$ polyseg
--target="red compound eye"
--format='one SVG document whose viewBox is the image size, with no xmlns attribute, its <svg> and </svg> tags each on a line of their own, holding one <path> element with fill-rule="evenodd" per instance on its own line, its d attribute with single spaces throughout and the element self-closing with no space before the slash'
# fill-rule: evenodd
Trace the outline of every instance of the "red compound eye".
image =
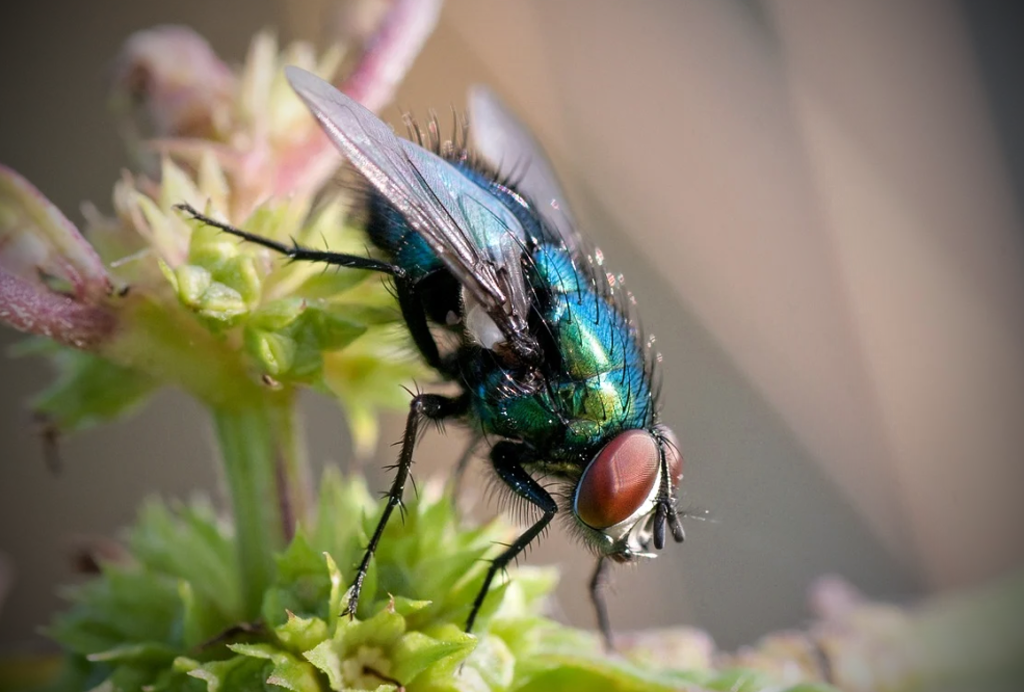
<svg viewBox="0 0 1024 692">
<path fill-rule="evenodd" d="M 658 440 L 646 430 L 632 430 L 619 434 L 601 450 L 585 470 L 577 486 L 574 506 L 575 512 L 582 522 L 595 529 L 601 530 L 624 521 L 637 511 L 648 498 L 659 476 L 660 456 Z"/>
</svg>

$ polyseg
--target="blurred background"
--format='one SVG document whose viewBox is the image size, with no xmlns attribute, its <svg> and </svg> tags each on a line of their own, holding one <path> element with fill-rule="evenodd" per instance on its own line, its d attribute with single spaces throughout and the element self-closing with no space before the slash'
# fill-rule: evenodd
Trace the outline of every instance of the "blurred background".
<svg viewBox="0 0 1024 692">
<path fill-rule="evenodd" d="M 819 574 L 839 573 L 874 598 L 903 600 L 988 581 L 1024 562 L 1024 245 L 1020 202 L 1024 197 L 1023 11 L 997 1 L 882 0 L 805 3 L 764 0 L 626 2 L 609 0 L 500 3 L 448 0 L 437 30 L 399 92 L 398 105 L 421 113 L 463 103 L 468 84 L 487 81 L 516 109 L 548 148 L 586 234 L 601 245 L 611 267 L 624 273 L 664 357 L 664 418 L 679 434 L 687 460 L 683 506 L 709 509 L 713 521 L 689 521 L 687 542 L 646 565 L 616 570 L 610 615 L 619 630 L 686 623 L 707 628 L 722 646 L 733 647 L 807 618 L 806 589 Z M 0 33 L 0 161 L 20 171 L 77 222 L 85 199 L 108 210 L 111 188 L 127 159 L 104 100 L 111 61 L 132 31 L 167 22 L 193 25 L 229 61 L 240 62 L 254 31 L 276 25 L 282 38 L 327 39 L 337 11 L 335 2 L 253 0 L 71 3 L 41 0 L 5 10 Z M 166 391 L 137 417 L 65 440 L 61 473 L 49 472 L 25 400 L 50 380 L 45 361 L 1 359 L 0 364 L 0 549 L 16 579 L 0 611 L 0 650 L 39 645 L 35 632 L 59 604 L 56 587 L 71 580 L 72 549 L 93 536 L 116 535 L 147 494 L 180 497 L 218 491 L 203 411 L 184 395 Z M 557 529 L 527 557 L 533 563 L 559 562 L 564 573 L 554 614 L 578 626 L 593 626 L 586 585 L 593 560 Z M 312 458 L 322 465 L 350 458 L 349 442 L 334 402 L 311 396 L 304 401 Z M 419 455 L 418 476 L 449 469 L 462 440 L 429 435 Z M 389 459 L 403 416 L 393 416 L 384 428 L 379 457 Z M 374 461 L 366 466 L 377 488 L 386 484 Z M 21 338 L 3 329 L 0 348 Z M 400 123 L 394 106 L 384 119 Z"/>
</svg>

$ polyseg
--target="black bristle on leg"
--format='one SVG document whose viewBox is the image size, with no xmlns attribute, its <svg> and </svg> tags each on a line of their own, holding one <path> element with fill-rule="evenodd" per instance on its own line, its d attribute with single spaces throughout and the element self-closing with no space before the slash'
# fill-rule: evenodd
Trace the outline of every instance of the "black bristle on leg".
<svg viewBox="0 0 1024 692">
<path fill-rule="evenodd" d="M 435 394 L 418 394 L 412 400 L 402 441 L 398 461 L 395 467 L 395 478 L 387 494 L 387 503 L 367 547 L 351 587 L 346 613 L 352 616 L 356 615 L 360 593 L 372 559 L 386 527 L 388 521 L 395 508 L 401 505 L 404 489 L 413 461 L 413 454 L 420 426 L 426 420 L 439 420 L 463 414 L 467 406 L 467 399 L 463 397 L 453 398 Z"/>
</svg>

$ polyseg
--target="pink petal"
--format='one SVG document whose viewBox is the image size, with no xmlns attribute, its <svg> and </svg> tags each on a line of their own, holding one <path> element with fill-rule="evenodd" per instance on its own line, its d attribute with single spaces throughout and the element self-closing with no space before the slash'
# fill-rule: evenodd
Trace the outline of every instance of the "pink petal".
<svg viewBox="0 0 1024 692">
<path fill-rule="evenodd" d="M 366 42 L 360 60 L 340 88 L 344 92 L 372 111 L 378 112 L 391 102 L 398 86 L 435 27 L 440 13 L 442 0 L 396 0 L 389 9 L 375 32 Z M 333 173 L 341 162 L 339 155 L 319 128 L 313 128 L 306 139 L 278 153 L 270 194 L 276 195 L 298 194 L 317 190 Z"/>
<path fill-rule="evenodd" d="M 0 165 L 0 319 L 21 330 L 51 337 L 68 344 L 83 347 L 92 345 L 113 328 L 114 320 L 105 300 L 113 291 L 113 284 L 99 257 L 70 221 L 33 186 L 13 170 Z"/>
<path fill-rule="evenodd" d="M 41 274 L 67 283 L 74 297 L 81 302 L 97 302 L 112 293 L 112 282 L 101 260 L 93 248 L 81 235 L 76 227 L 36 188 L 16 172 L 0 164 L 0 265 L 9 272 L 25 279 L 46 285 L 53 283 L 39 279 Z"/>
<path fill-rule="evenodd" d="M 810 590 L 810 604 L 812 612 L 818 617 L 824 620 L 841 620 L 864 603 L 864 598 L 858 590 L 843 578 L 835 575 L 825 575 L 820 577 L 815 581 Z"/>
<path fill-rule="evenodd" d="M 0 320 L 21 331 L 48 337 L 65 344 L 78 348 L 92 350 L 99 346 L 113 331 L 116 325 L 116 319 L 111 311 L 101 306 L 81 304 L 68 296 L 57 293 L 40 290 L 38 285 L 10 273 L 0 266 Z"/>
</svg>

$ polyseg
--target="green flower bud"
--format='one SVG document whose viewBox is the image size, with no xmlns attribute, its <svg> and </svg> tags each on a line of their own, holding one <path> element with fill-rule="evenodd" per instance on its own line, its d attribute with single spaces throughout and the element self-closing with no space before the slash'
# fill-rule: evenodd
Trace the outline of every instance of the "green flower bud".
<svg viewBox="0 0 1024 692">
<path fill-rule="evenodd" d="M 174 274 L 174 282 L 179 297 L 184 304 L 193 308 L 200 308 L 206 294 L 212 283 L 211 273 L 204 267 L 191 264 L 186 264 L 178 267 Z"/>
<path fill-rule="evenodd" d="M 237 291 L 248 307 L 256 306 L 261 295 L 261 278 L 256 269 L 254 258 L 250 255 L 240 255 L 229 258 L 214 274 L 217 281 L 226 285 Z"/>
<path fill-rule="evenodd" d="M 353 320 L 343 306 L 333 306 L 329 304 L 322 303 L 306 311 L 304 317 L 313 336 L 319 351 L 331 351 L 343 348 L 367 331 L 366 326 Z"/>
<path fill-rule="evenodd" d="M 246 302 L 237 290 L 218 282 L 212 282 L 203 294 L 199 303 L 199 311 L 202 316 L 221 322 L 232 323 L 237 318 L 247 313 L 248 309 Z"/>
<path fill-rule="evenodd" d="M 278 377 L 288 372 L 294 364 L 297 346 L 294 340 L 284 334 L 248 328 L 245 332 L 246 349 L 264 371 L 273 376 Z"/>
<path fill-rule="evenodd" d="M 299 318 L 308 305 L 303 298 L 292 297 L 273 301 L 263 305 L 253 312 L 249 321 L 250 326 L 265 330 L 279 330 L 285 328 Z"/>
<path fill-rule="evenodd" d="M 239 253 L 239 242 L 231 236 L 214 227 L 203 224 L 196 224 L 193 229 L 189 248 L 188 259 L 189 263 L 201 266 L 213 273 L 221 271 L 228 261 L 236 257 Z"/>
</svg>

